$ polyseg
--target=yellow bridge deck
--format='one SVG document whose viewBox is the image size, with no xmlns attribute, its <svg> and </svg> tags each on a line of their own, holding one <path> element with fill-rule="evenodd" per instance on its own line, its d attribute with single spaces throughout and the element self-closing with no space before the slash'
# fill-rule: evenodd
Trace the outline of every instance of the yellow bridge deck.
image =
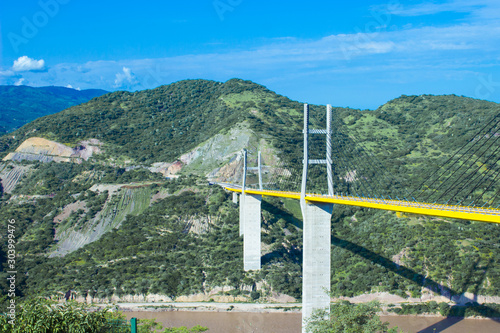
<svg viewBox="0 0 500 333">
<path fill-rule="evenodd" d="M 333 195 L 333 196 L 313 194 L 306 194 L 305 200 L 309 202 L 320 202 L 354 206 L 371 208 L 392 211 L 442 217 L 494 223 L 500 223 L 500 209 L 437 204 L 412 202 L 405 201 L 355 197 L 351 196 Z M 296 199 L 300 199 L 300 193 L 296 192 L 290 192 L 250 189 L 246 188 L 244 193 L 258 195 L 279 197 Z M 242 193 L 241 187 L 231 184 L 219 184 L 223 187 L 230 191 Z"/>
</svg>

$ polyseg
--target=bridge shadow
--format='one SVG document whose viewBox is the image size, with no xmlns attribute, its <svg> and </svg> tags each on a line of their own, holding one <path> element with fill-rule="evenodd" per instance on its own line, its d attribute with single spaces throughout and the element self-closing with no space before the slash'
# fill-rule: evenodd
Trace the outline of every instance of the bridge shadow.
<svg viewBox="0 0 500 333">
<path fill-rule="evenodd" d="M 420 286 L 431 290 L 451 300 L 456 296 L 463 293 L 449 288 L 426 277 L 421 274 L 401 265 L 396 264 L 391 260 L 380 255 L 364 247 L 358 245 L 349 241 L 332 236 L 332 244 L 339 247 L 347 250 L 353 253 L 380 265 L 393 272 L 401 276 L 414 282 Z M 453 305 L 450 309 L 449 315 L 442 320 L 418 332 L 419 333 L 431 333 L 440 332 L 456 324 L 465 318 L 465 312 L 466 308 L 463 306 Z M 492 320 L 500 323 L 500 312 L 484 305 L 479 305 L 479 310 L 489 313 Z M 486 273 L 493 261 L 490 260 L 485 270 L 482 280 L 477 283 L 474 289 L 474 295 L 477 295 L 480 286 L 484 280 Z M 467 290 L 466 286 L 470 283 L 473 274 L 472 273 L 478 265 L 479 259 L 475 263 L 468 277 L 463 291 Z M 469 303 L 473 304 L 477 304 L 477 300 L 468 298 L 462 295 L 460 297 L 461 303 L 465 304 Z"/>
<path fill-rule="evenodd" d="M 474 264 L 466 281 L 462 290 L 458 291 L 450 288 L 430 279 L 419 273 L 406 267 L 397 264 L 391 260 L 376 253 L 366 248 L 349 241 L 341 239 L 332 235 L 331 241 L 332 245 L 345 249 L 370 261 L 378 264 L 406 279 L 410 280 L 421 287 L 424 287 L 447 298 L 451 301 L 456 299 L 457 295 L 463 294 L 467 289 L 470 284 L 473 277 L 473 273 L 476 269 L 479 263 L 479 258 Z M 450 307 L 449 315 L 442 320 L 418 332 L 419 333 L 434 333 L 441 332 L 465 319 L 465 306 L 454 305 Z M 283 209 L 262 199 L 262 209 L 271 213 L 273 218 L 267 222 L 269 226 L 277 223 L 282 218 L 295 226 L 302 228 L 302 221 Z M 288 250 L 282 248 L 263 255 L 261 259 L 263 265 L 270 262 L 275 259 L 286 256 L 296 263 L 302 264 L 302 254 L 300 249 L 296 247 Z M 488 316 L 493 320 L 500 323 L 500 312 L 487 306 L 477 304 L 477 299 L 471 299 L 462 295 L 460 298 L 461 304 L 471 303 L 476 305 L 477 309 L 482 313 L 488 313 Z M 491 258 L 484 270 L 481 280 L 476 283 L 473 294 L 477 295 L 478 291 L 486 276 L 486 274 L 492 263 Z"/>
<path fill-rule="evenodd" d="M 303 224 L 302 220 L 295 217 L 295 216 L 281 208 L 276 206 L 271 203 L 267 202 L 266 200 L 262 200 L 261 205 L 262 210 L 265 210 L 272 214 L 275 217 L 271 223 L 275 222 L 282 218 L 297 227 L 301 229 L 303 228 Z"/>
<path fill-rule="evenodd" d="M 302 229 L 303 226 L 302 221 L 290 213 L 279 207 L 274 205 L 266 200 L 262 200 L 261 205 L 262 210 L 267 211 L 272 214 L 272 218 L 263 223 L 263 226 L 269 227 L 277 223 L 281 219 L 283 219 L 294 226 Z M 293 244 L 288 248 L 282 247 L 278 249 L 272 251 L 266 254 L 261 257 L 261 264 L 264 265 L 274 260 L 274 259 L 286 257 L 291 260 L 292 263 L 302 264 L 302 255 L 301 246 L 297 246 L 297 244 Z M 269 243 L 274 243 L 275 239 L 271 239 Z"/>
</svg>

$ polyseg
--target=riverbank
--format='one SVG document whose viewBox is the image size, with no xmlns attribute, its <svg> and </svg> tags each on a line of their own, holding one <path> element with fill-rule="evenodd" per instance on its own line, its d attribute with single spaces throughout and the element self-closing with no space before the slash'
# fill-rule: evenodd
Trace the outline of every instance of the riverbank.
<svg viewBox="0 0 500 333">
<path fill-rule="evenodd" d="M 147 302 L 143 303 L 116 303 L 118 310 L 125 311 L 148 311 L 152 312 L 171 311 L 187 311 L 210 312 L 235 312 L 258 313 L 275 313 L 294 312 L 301 313 L 302 303 L 243 303 L 237 302 L 233 303 L 205 302 L 165 302 L 161 303 Z"/>
<path fill-rule="evenodd" d="M 146 311 L 151 312 L 185 311 L 198 312 L 233 312 L 256 313 L 301 313 L 302 307 L 302 303 L 255 303 L 233 302 L 164 302 L 160 303 L 150 302 L 141 302 L 137 303 L 115 303 L 116 310 L 127 312 L 131 311 L 136 312 Z M 437 313 L 403 313 L 399 314 L 394 311 L 394 305 L 381 304 L 382 311 L 379 315 L 386 316 L 414 316 L 444 318 L 448 317 Z M 467 317 L 476 319 L 487 318 L 483 316 L 476 315 Z M 453 314 L 457 312 L 451 312 L 450 316 L 464 317 Z M 500 320 L 500 316 L 495 316 L 494 320 Z M 411 303 L 407 306 L 414 306 L 419 304 Z M 428 304 L 422 301 L 421 305 Z"/>
<path fill-rule="evenodd" d="M 223 287 L 217 287 L 205 293 L 200 293 L 188 295 L 184 295 L 173 298 L 159 294 L 149 294 L 123 295 L 119 297 L 115 295 L 107 298 L 98 298 L 88 295 L 85 297 L 76 294 L 72 295 L 71 299 L 81 302 L 92 303 L 115 304 L 120 303 L 172 303 L 176 304 L 183 303 L 239 303 L 252 302 L 249 295 L 231 295 L 227 294 L 231 289 L 227 289 Z M 394 305 L 409 304 L 420 304 L 433 301 L 437 303 L 442 302 L 459 305 L 465 305 L 472 302 L 480 304 L 486 303 L 491 304 L 500 304 L 500 296 L 490 296 L 467 293 L 452 296 L 435 294 L 425 289 L 420 297 L 409 297 L 405 298 L 388 292 L 376 292 L 363 294 L 351 297 L 332 297 L 330 302 L 345 301 L 352 303 L 366 303 L 372 301 L 377 301 L 383 305 L 396 304 Z M 259 301 L 271 304 L 283 304 L 288 303 L 293 304 L 297 304 L 297 300 L 294 298 L 285 294 L 272 293 L 272 295 L 260 298 Z M 65 299 L 60 295 L 59 300 Z M 247 290 L 248 294 L 251 292 Z"/>
<path fill-rule="evenodd" d="M 191 326 L 200 325 L 210 328 L 208 332 L 250 332 L 273 333 L 288 333 L 301 332 L 301 315 L 302 303 L 245 303 L 237 302 L 233 303 L 201 302 L 168 302 L 162 303 L 144 302 L 142 303 L 120 303 L 116 304 L 117 309 L 123 312 L 128 319 L 135 317 L 141 319 L 154 319 L 167 327 Z M 387 311 L 388 307 L 384 306 L 383 311 L 379 314 L 383 322 L 389 322 L 389 327 L 397 327 L 405 333 L 433 333 L 437 332 L 452 333 L 468 333 L 472 332 L 491 333 L 500 332 L 500 318 L 471 318 L 447 317 L 436 314 L 398 315 Z"/>
<path fill-rule="evenodd" d="M 190 327 L 201 325 L 209 328 L 209 332 L 222 332 L 226 333 L 237 332 L 282 333 L 301 333 L 301 313 L 296 311 L 287 313 L 240 312 L 232 311 L 202 311 L 199 307 L 195 310 L 187 310 L 187 306 L 165 311 L 158 309 L 153 311 L 142 307 L 140 311 L 129 311 L 123 312 L 128 319 L 134 317 L 140 319 L 154 319 L 167 327 L 178 327 L 183 326 Z M 389 327 L 397 327 L 405 333 L 433 333 L 437 332 L 448 333 L 468 333 L 472 332 L 491 333 L 496 333 L 500 331 L 500 322 L 492 319 L 477 319 L 449 318 L 438 316 L 393 315 L 389 316 L 381 315 L 382 321 L 389 322 Z"/>
</svg>

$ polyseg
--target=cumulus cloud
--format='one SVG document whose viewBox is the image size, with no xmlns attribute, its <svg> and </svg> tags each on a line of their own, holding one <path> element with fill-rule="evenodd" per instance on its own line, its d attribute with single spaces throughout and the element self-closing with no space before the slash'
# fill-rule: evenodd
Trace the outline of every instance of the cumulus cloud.
<svg viewBox="0 0 500 333">
<path fill-rule="evenodd" d="M 13 65 L 12 70 L 17 72 L 26 71 L 39 71 L 44 69 L 45 67 L 45 62 L 43 59 L 39 60 L 32 59 L 27 56 L 22 56 L 15 60 Z"/>
<path fill-rule="evenodd" d="M 12 70 L 8 70 L 2 71 L 0 69 L 0 77 L 5 76 L 5 77 L 14 76 L 15 74 Z"/>
<path fill-rule="evenodd" d="M 131 71 L 131 69 L 127 67 L 123 67 L 121 73 L 117 73 L 116 76 L 114 83 L 116 88 L 123 87 L 133 85 L 137 83 L 135 76 Z"/>
<path fill-rule="evenodd" d="M 352 72 L 360 68 L 365 72 L 378 73 L 381 68 L 398 72 L 412 70 L 422 72 L 423 68 L 454 68 L 458 70 L 471 66 L 492 67 L 497 61 L 490 56 L 500 54 L 500 26 L 489 24 L 462 24 L 443 27 L 424 27 L 395 30 L 368 31 L 356 33 L 332 35 L 310 40 L 294 38 L 276 39 L 254 48 L 223 53 L 213 53 L 175 56 L 166 58 L 93 61 L 85 63 L 69 63 L 55 64 L 44 73 L 23 72 L 23 77 L 33 85 L 67 85 L 69 81 L 74 87 L 130 90 L 150 88 L 186 78 L 208 78 L 221 81 L 234 77 L 248 78 L 264 84 L 270 80 L 288 82 L 291 75 L 330 76 L 332 70 L 344 69 Z M 0 84 L 13 84 L 19 77 L 11 76 L 19 72 L 0 73 Z M 432 57 L 428 56 L 430 52 L 434 52 Z"/>
<path fill-rule="evenodd" d="M 72 85 L 71 84 L 67 84 L 65 87 L 69 89 L 73 89 L 79 91 L 82 89 L 80 87 L 76 87 L 76 88 Z"/>
<path fill-rule="evenodd" d="M 379 22 L 376 16 L 354 29 L 354 33 L 329 35 L 321 38 L 309 39 L 290 37 L 265 40 L 259 45 L 244 49 L 149 59 L 124 59 L 91 61 L 84 63 L 69 63 L 53 64 L 44 72 L 14 72 L 13 68 L 0 70 L 0 84 L 14 84 L 22 75 L 30 85 L 67 85 L 69 81 L 74 87 L 91 88 L 100 88 L 108 90 L 136 90 L 152 88 L 186 78 L 204 78 L 222 81 L 234 77 L 249 79 L 267 85 L 274 90 L 280 91 L 286 87 L 289 94 L 296 93 L 295 98 L 310 100 L 312 93 L 307 95 L 298 88 L 303 84 L 318 85 L 316 95 L 329 95 L 331 90 L 347 92 L 347 82 L 367 82 L 374 90 L 379 89 L 380 100 L 395 97 L 388 91 L 381 88 L 393 84 L 393 90 L 402 93 L 453 93 L 473 96 L 477 81 L 477 73 L 494 74 L 493 81 L 498 82 L 498 65 L 500 50 L 500 21 L 478 20 L 472 15 L 476 10 L 469 15 L 451 25 L 388 26 L 389 18 L 383 18 L 386 22 Z M 446 11 L 450 6 L 424 7 L 425 1 L 421 6 L 392 8 L 392 15 L 421 15 Z M 428 80 L 433 80 L 439 88 L 435 90 L 429 89 Z M 410 83 L 423 87 L 409 91 Z M 470 0 L 477 7 L 485 0 Z M 465 11 L 469 6 L 464 1 L 459 9 Z M 443 3 L 458 3 L 463 0 L 451 0 Z"/>
<path fill-rule="evenodd" d="M 19 86 L 22 85 L 25 80 L 24 78 L 19 78 L 19 80 L 17 80 L 14 84 L 15 86 Z"/>
</svg>

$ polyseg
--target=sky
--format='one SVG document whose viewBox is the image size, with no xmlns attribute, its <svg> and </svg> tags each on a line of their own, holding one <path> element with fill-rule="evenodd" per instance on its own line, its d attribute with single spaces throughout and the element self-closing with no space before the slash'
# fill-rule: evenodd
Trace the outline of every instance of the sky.
<svg viewBox="0 0 500 333">
<path fill-rule="evenodd" d="M 187 0 L 182 1 L 76 0 L 0 0 L 0 85 L 63 86 L 79 89 L 99 88 L 111 91 L 124 90 L 133 91 L 147 89 L 185 79 L 205 79 L 223 82 L 232 78 L 251 80 L 299 102 L 365 109 L 373 109 L 401 95 L 439 94 L 453 94 L 500 102 L 500 1 L 494 0 L 335 1 Z"/>
</svg>

